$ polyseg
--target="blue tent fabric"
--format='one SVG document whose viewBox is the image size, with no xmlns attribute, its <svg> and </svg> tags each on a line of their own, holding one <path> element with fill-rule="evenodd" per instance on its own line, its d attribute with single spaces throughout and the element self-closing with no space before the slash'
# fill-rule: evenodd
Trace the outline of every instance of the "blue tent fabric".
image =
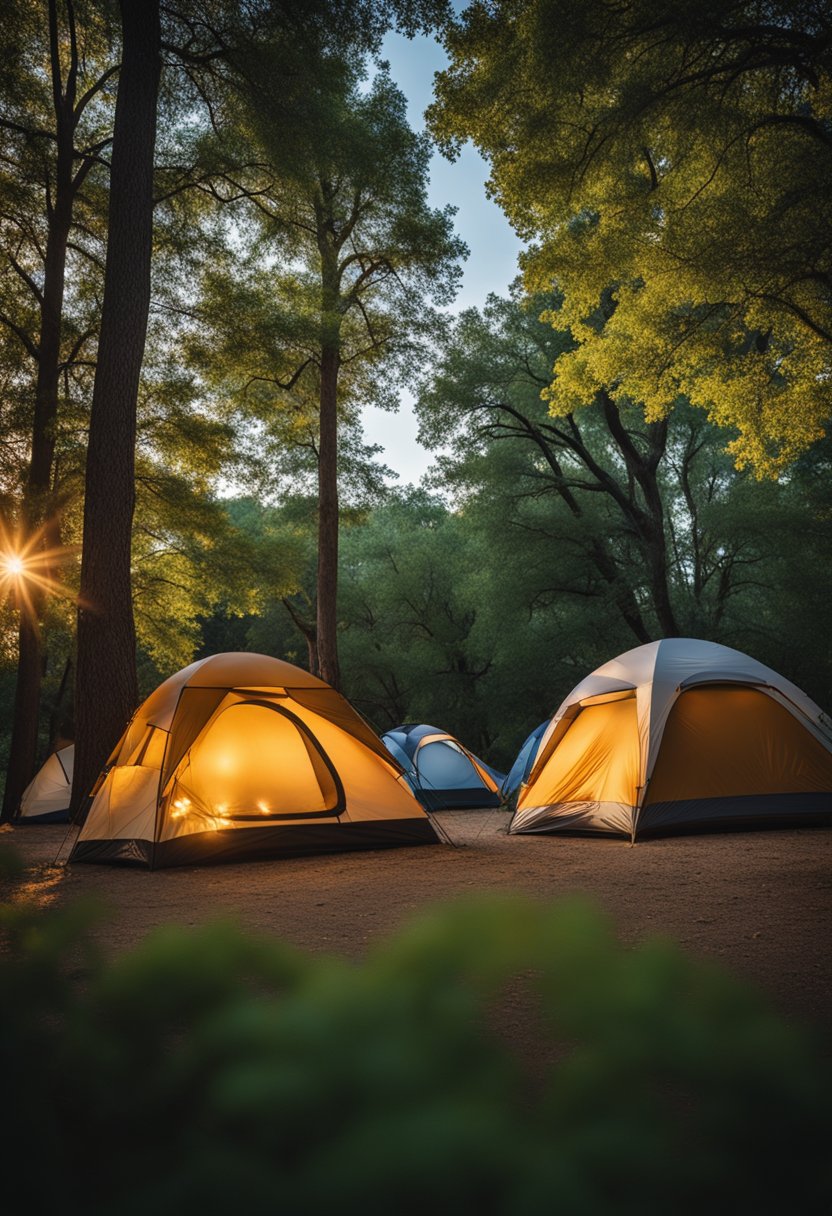
<svg viewBox="0 0 832 1216">
<path fill-rule="evenodd" d="M 406 778 L 414 794 L 426 809 L 431 810 L 471 807 L 495 807 L 501 804 L 499 789 L 505 777 L 482 761 L 446 732 L 429 724 L 404 724 L 384 734 L 381 739 L 390 752 L 403 766 Z M 491 777 L 496 789 L 491 789 L 484 781 L 474 764 L 479 766 Z"/>
<path fill-rule="evenodd" d="M 504 799 L 510 799 L 519 789 L 521 784 L 526 781 L 532 768 L 540 741 L 551 720 L 547 719 L 542 722 L 528 735 L 501 786 L 501 793 Z"/>
</svg>

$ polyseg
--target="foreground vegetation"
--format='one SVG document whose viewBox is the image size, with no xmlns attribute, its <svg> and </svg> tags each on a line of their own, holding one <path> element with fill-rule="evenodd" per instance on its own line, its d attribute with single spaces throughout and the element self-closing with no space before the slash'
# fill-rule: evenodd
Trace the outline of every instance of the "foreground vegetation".
<svg viewBox="0 0 832 1216">
<path fill-rule="evenodd" d="M 598 911 L 580 902 L 549 906 L 513 898 L 466 901 L 431 912 L 357 964 L 299 953 L 274 940 L 251 937 L 230 924 L 163 930 L 115 961 L 93 947 L 91 931 L 103 913 L 85 906 L 47 911 L 7 903 L 0 914 L 5 949 L 0 964 L 0 1052 L 8 1108 L 6 1194 L 12 1211 L 100 1214 L 249 1212 L 404 1211 L 535 1213 L 552 1206 L 565 1213 L 698 1212 L 715 1203 L 723 1211 L 819 1210 L 828 1188 L 829 1077 L 815 1044 L 769 1011 L 757 993 L 658 939 L 624 951 Z M 42 1164 L 31 1174 L 33 1149 Z"/>
</svg>

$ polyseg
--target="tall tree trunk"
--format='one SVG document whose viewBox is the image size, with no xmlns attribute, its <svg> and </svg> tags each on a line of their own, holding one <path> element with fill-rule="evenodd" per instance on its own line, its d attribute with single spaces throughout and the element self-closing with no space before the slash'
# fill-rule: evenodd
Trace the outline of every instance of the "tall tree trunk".
<svg viewBox="0 0 832 1216">
<path fill-rule="evenodd" d="M 294 606 L 288 596 L 283 596 L 282 602 L 293 623 L 303 636 L 307 647 L 307 654 L 308 670 L 314 674 L 318 672 L 319 667 L 317 645 L 317 623 L 308 619 Z"/>
<path fill-rule="evenodd" d="M 662 637 L 679 637 L 680 631 L 671 599 L 667 555 L 667 544 L 663 526 L 663 518 L 654 520 L 654 527 L 644 539 L 643 546 L 647 562 L 649 582 L 652 600 Z"/>
<path fill-rule="evenodd" d="M 670 566 L 663 500 L 658 480 L 658 468 L 666 450 L 668 423 L 666 418 L 650 425 L 648 431 L 650 438 L 650 453 L 642 463 L 638 476 L 651 526 L 645 529 L 645 543 L 653 602 L 663 636 L 668 637 L 679 636 L 680 631 L 672 600 Z"/>
<path fill-rule="evenodd" d="M 49 717 L 49 748 L 53 749 L 58 739 L 67 737 L 74 738 L 74 730 L 68 734 L 64 729 L 64 703 L 66 699 L 71 677 L 73 664 L 72 655 L 65 662 L 58 690 Z"/>
<path fill-rule="evenodd" d="M 5 821 L 12 819 L 19 809 L 22 795 L 36 768 L 42 659 L 39 625 L 25 604 L 21 602 L 18 633 L 18 662 L 14 704 L 14 715 L 1 818 Z"/>
<path fill-rule="evenodd" d="M 337 644 L 337 603 L 339 515 L 337 465 L 338 449 L 337 420 L 337 391 L 340 366 L 340 350 L 337 341 L 327 341 L 322 348 L 320 400 L 320 432 L 318 470 L 319 498 L 317 582 L 317 641 L 318 673 L 321 678 L 337 688 L 340 683 Z"/>
<path fill-rule="evenodd" d="M 50 527 L 52 476 L 58 403 L 59 369 L 67 245 L 72 218 L 74 191 L 72 178 L 73 156 L 72 108 L 62 97 L 57 112 L 57 156 L 54 204 L 49 214 L 43 285 L 41 290 L 37 372 L 30 461 L 23 501 L 23 531 L 27 543 L 41 531 L 33 557 L 51 545 L 56 531 Z M 24 790 L 36 768 L 41 684 L 45 663 L 41 629 L 45 596 L 42 588 L 30 580 L 27 600 L 19 598 L 18 661 L 12 736 L 1 818 L 6 821 L 16 814 Z M 39 565 L 39 573 L 46 576 L 50 571 Z"/>
<path fill-rule="evenodd" d="M 101 327 L 88 441 L 75 700 L 76 746 L 73 801 L 76 817 L 83 814 L 83 801 L 138 700 L 130 561 L 132 524 L 135 496 L 134 468 L 138 386 L 145 345 L 150 296 L 153 202 L 153 170 L 158 90 L 161 66 L 159 0 L 121 0 L 123 47 L 113 138 L 107 253 Z"/>
<path fill-rule="evenodd" d="M 637 535 L 644 556 L 653 607 L 662 636 L 669 637 L 679 636 L 679 629 L 673 608 L 663 503 L 658 478 L 658 469 L 666 451 L 668 426 L 667 418 L 653 423 L 648 426 L 649 451 L 646 456 L 639 451 L 623 424 L 617 407 L 608 393 L 602 389 L 599 394 L 607 426 L 623 457 L 630 477 L 641 489 L 645 507 L 639 506 L 633 493 L 628 500 L 617 490 L 614 495 Z"/>
</svg>

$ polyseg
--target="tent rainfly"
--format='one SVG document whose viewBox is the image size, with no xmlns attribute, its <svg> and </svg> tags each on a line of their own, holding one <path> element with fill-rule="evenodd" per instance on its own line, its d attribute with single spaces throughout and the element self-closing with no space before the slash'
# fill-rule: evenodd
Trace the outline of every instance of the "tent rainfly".
<svg viewBox="0 0 832 1216">
<path fill-rule="evenodd" d="M 533 765 L 539 743 L 549 724 L 549 719 L 546 719 L 528 735 L 501 786 L 501 795 L 506 802 L 517 793 L 520 787 L 527 779 Z"/>
<path fill-rule="evenodd" d="M 53 751 L 27 787 L 22 796 L 17 821 L 21 824 L 68 822 L 74 764 L 74 743 Z"/>
<path fill-rule="evenodd" d="M 403 768 L 407 779 L 416 797 L 427 810 L 498 807 L 501 802 L 499 788 L 505 776 L 493 770 L 448 733 L 426 724 L 406 724 L 393 729 L 382 736 L 383 743 Z"/>
<path fill-rule="evenodd" d="M 801 689 L 749 656 L 721 645 L 694 639 L 667 639 L 638 647 L 603 665 L 576 686 L 555 714 L 538 746 L 533 767 L 520 791 L 510 833 L 584 832 L 623 835 L 634 841 L 642 837 L 714 827 L 786 825 L 829 819 L 832 814 L 832 723 Z"/>
<path fill-rule="evenodd" d="M 138 863 L 153 867 L 429 843 L 438 840 L 426 813 L 412 795 L 400 769 L 368 725 L 340 694 L 318 678 L 288 663 L 255 653 L 228 653 L 199 660 L 164 682 L 137 710 L 94 788 L 87 816 L 69 861 Z"/>
</svg>

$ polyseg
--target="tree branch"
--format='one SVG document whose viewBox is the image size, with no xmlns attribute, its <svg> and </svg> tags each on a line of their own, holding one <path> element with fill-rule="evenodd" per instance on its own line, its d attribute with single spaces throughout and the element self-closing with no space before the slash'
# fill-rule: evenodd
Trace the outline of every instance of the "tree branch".
<svg viewBox="0 0 832 1216">
<path fill-rule="evenodd" d="M 8 258 L 10 263 L 17 274 L 29 288 L 37 300 L 39 305 L 43 305 L 43 293 L 34 280 L 23 267 L 19 264 L 14 256 L 9 253 Z"/>
<path fill-rule="evenodd" d="M 39 357 L 39 348 L 26 331 L 5 315 L 0 312 L 0 323 L 6 325 L 19 339 L 33 360 L 37 361 Z"/>
<path fill-rule="evenodd" d="M 75 107 L 73 114 L 76 126 L 84 110 L 89 103 L 112 77 L 120 70 L 121 63 L 114 65 L 105 71 L 99 78 L 82 96 Z"/>
</svg>

